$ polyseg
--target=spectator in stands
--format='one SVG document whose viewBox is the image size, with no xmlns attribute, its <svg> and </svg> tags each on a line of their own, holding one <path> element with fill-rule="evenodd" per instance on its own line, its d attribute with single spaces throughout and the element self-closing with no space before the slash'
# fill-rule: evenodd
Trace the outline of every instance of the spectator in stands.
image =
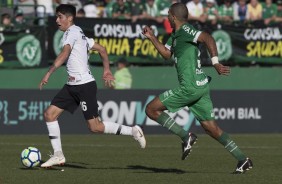
<svg viewBox="0 0 282 184">
<path fill-rule="evenodd" d="M 262 19 L 264 20 L 264 24 L 267 25 L 272 24 L 270 23 L 274 23 L 277 12 L 277 5 L 273 3 L 272 4 L 272 0 L 265 0 L 264 4 L 263 2 L 262 5 Z"/>
<path fill-rule="evenodd" d="M 92 18 L 96 18 L 101 17 L 103 16 L 103 12 L 101 11 L 100 10 L 97 5 L 96 2 L 96 0 L 94 0 L 87 2 L 83 7 L 84 12 L 85 10 L 85 17 Z"/>
<path fill-rule="evenodd" d="M 130 19 L 131 17 L 130 5 L 124 0 L 117 0 L 117 2 L 113 4 L 112 15 L 113 18 L 124 19 Z"/>
<path fill-rule="evenodd" d="M 6 8 L 14 8 L 14 3 L 16 3 L 12 0 L 0 0 L 0 8 L 3 8 L 1 7 Z"/>
<path fill-rule="evenodd" d="M 234 14 L 233 17 L 234 21 L 238 21 L 239 22 L 244 23 L 246 22 L 246 18 L 248 10 L 246 2 L 246 0 L 239 0 L 233 3 Z"/>
<path fill-rule="evenodd" d="M 70 4 L 76 7 L 76 11 L 77 11 L 82 8 L 83 8 L 82 5 L 81 1 L 79 0 L 59 0 L 60 3 L 58 4 Z"/>
<path fill-rule="evenodd" d="M 47 20 L 46 19 L 50 16 L 54 16 L 54 9 L 53 7 L 55 2 L 53 1 L 55 0 L 36 0 L 37 7 L 36 10 L 38 19 L 39 17 L 38 25 L 46 25 Z"/>
<path fill-rule="evenodd" d="M 166 16 L 168 15 L 168 11 L 171 4 L 172 4 L 172 0 L 155 0 L 155 3 L 157 7 L 160 12 L 161 17 L 162 16 Z"/>
<path fill-rule="evenodd" d="M 104 12 L 104 17 L 112 18 L 110 17 L 112 17 L 113 7 L 113 5 L 116 3 L 112 0 L 110 0 L 105 7 Z"/>
<path fill-rule="evenodd" d="M 35 17 L 35 0 L 18 0 L 16 4 L 17 4 L 17 7 L 23 10 L 23 14 L 28 17 Z"/>
<path fill-rule="evenodd" d="M 154 20 L 160 23 L 164 21 L 164 17 L 160 16 L 160 12 L 156 4 L 155 5 L 155 0 L 146 0 L 145 7 L 146 17 L 145 15 L 146 19 Z"/>
<path fill-rule="evenodd" d="M 15 29 L 24 30 L 25 30 L 29 27 L 28 26 L 26 19 L 24 18 L 23 11 L 21 9 L 17 9 L 15 13 L 15 15 L 13 21 L 13 22 Z"/>
<path fill-rule="evenodd" d="M 205 13 L 204 15 L 204 10 L 203 5 L 200 0 L 192 0 L 186 4 L 187 8 L 188 8 L 189 14 L 188 20 L 192 20 L 204 23 L 206 19 Z"/>
<path fill-rule="evenodd" d="M 114 89 L 130 89 L 132 85 L 132 76 L 128 68 L 128 63 L 126 59 L 124 58 L 119 58 L 117 62 L 117 70 L 114 75 L 115 79 L 114 85 Z"/>
<path fill-rule="evenodd" d="M 233 21 L 233 16 L 234 12 L 233 7 L 231 1 L 232 0 L 224 0 L 224 4 L 223 4 L 219 7 L 218 14 L 217 19 L 218 17 L 219 22 L 223 23 L 224 24 L 231 24 Z"/>
<path fill-rule="evenodd" d="M 259 4 L 258 0 L 250 0 L 250 3 L 248 3 L 247 8 L 248 8 L 247 17 L 248 20 L 253 22 L 254 21 L 258 21 L 262 19 L 262 7 L 260 3 Z"/>
<path fill-rule="evenodd" d="M 276 22 L 282 22 L 282 0 L 277 0 L 276 5 L 277 3 L 277 11 L 275 19 Z"/>
<path fill-rule="evenodd" d="M 76 16 L 77 17 L 85 17 L 85 12 L 83 8 L 82 8 L 78 10 Z"/>
<path fill-rule="evenodd" d="M 171 26 L 168 19 L 168 12 L 171 5 L 179 1 L 175 0 L 177 1 L 173 0 L 155 0 L 155 4 L 156 4 L 160 12 L 160 16 L 163 17 L 163 22 L 165 30 L 167 34 L 171 34 L 173 30 L 171 27 Z"/>
<path fill-rule="evenodd" d="M 218 14 L 215 0 L 206 0 L 206 4 L 204 8 L 204 11 L 205 19 L 207 22 L 213 24 L 211 25 L 215 25 L 217 22 L 217 16 Z"/>
<path fill-rule="evenodd" d="M 2 31 L 13 31 L 14 29 L 14 24 L 12 22 L 11 15 L 7 13 L 3 13 L 1 16 L 1 20 L 0 29 Z"/>
<path fill-rule="evenodd" d="M 136 22 L 138 19 L 142 19 L 145 18 L 146 14 L 145 7 L 143 3 L 142 4 L 141 0 L 132 0 L 134 1 L 130 3 L 131 7 L 131 14 L 132 22 Z"/>
<path fill-rule="evenodd" d="M 96 0 L 96 4 L 98 8 L 100 11 L 100 17 L 106 17 L 105 10 L 106 7 L 108 3 L 109 2 L 112 0 Z"/>
</svg>

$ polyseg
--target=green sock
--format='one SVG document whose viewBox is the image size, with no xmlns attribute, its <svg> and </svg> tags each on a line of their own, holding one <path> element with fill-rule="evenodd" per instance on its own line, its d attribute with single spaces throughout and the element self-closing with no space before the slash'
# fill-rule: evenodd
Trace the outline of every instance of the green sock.
<svg viewBox="0 0 282 184">
<path fill-rule="evenodd" d="M 246 157 L 236 144 L 233 140 L 231 140 L 228 134 L 224 132 L 223 132 L 221 136 L 217 139 L 225 148 L 227 150 L 239 161 L 246 159 Z"/>
<path fill-rule="evenodd" d="M 160 116 L 158 117 L 157 122 L 162 125 L 162 126 L 167 128 L 168 130 L 174 134 L 179 136 L 184 142 L 188 140 L 189 136 L 188 137 L 188 132 L 187 132 L 172 119 L 167 113 L 163 112 L 162 112 Z"/>
</svg>

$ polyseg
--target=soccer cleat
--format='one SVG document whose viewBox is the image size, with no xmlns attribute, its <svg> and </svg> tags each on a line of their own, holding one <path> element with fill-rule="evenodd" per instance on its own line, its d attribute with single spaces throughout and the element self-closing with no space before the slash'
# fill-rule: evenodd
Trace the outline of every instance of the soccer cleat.
<svg viewBox="0 0 282 184">
<path fill-rule="evenodd" d="M 248 170 L 252 169 L 253 165 L 252 161 L 248 158 L 244 159 L 246 160 L 239 161 L 235 170 L 233 173 L 234 174 L 242 174 L 246 172 Z"/>
<path fill-rule="evenodd" d="M 64 165 L 66 161 L 66 160 L 63 154 L 60 152 L 59 154 L 55 153 L 54 155 L 50 155 L 50 157 L 46 162 L 41 165 L 41 167 L 46 168 L 47 168 L 57 165 Z"/>
<path fill-rule="evenodd" d="M 146 141 L 145 137 L 143 133 L 143 131 L 140 126 L 136 125 L 133 127 L 132 128 L 132 134 L 134 139 L 139 142 L 141 148 L 145 148 L 146 146 Z"/>
<path fill-rule="evenodd" d="M 189 137 L 187 141 L 182 143 L 182 152 L 183 150 L 182 156 L 182 160 L 185 160 L 188 156 L 190 153 L 192 149 L 192 145 L 196 143 L 197 137 L 195 134 L 191 133 L 189 133 Z"/>
</svg>

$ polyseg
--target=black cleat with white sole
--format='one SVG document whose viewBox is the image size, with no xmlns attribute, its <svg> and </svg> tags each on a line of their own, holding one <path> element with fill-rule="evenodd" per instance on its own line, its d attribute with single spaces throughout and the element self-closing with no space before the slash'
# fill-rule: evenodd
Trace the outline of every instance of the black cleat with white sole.
<svg viewBox="0 0 282 184">
<path fill-rule="evenodd" d="M 242 174 L 251 169 L 252 169 L 253 165 L 252 161 L 248 158 L 244 159 L 246 160 L 239 161 L 235 170 L 233 173 L 234 174 Z"/>
<path fill-rule="evenodd" d="M 189 133 L 189 139 L 187 141 L 182 143 L 182 152 L 183 150 L 182 156 L 182 160 L 185 160 L 188 156 L 190 153 L 192 149 L 192 145 L 196 143 L 197 139 L 197 136 L 195 134 L 191 133 Z"/>
</svg>

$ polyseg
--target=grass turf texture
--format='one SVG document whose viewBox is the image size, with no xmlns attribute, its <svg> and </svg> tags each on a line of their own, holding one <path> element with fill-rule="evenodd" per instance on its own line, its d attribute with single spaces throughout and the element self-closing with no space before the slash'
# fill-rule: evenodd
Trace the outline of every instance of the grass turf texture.
<svg viewBox="0 0 282 184">
<path fill-rule="evenodd" d="M 48 160 L 48 154 L 52 149 L 47 135 L 32 135 L 26 136 L 4 135 L 0 135 L 0 184 L 43 184 L 48 183 L 57 184 L 62 184 L 115 183 L 123 184 L 174 183 L 217 184 L 226 183 L 263 184 L 267 183 L 276 184 L 281 183 L 282 179 L 281 173 L 282 151 L 281 142 L 282 138 L 282 134 L 252 134 L 248 135 L 231 135 L 243 151 L 253 160 L 254 168 L 243 175 L 234 175 L 230 174 L 235 168 L 237 161 L 218 143 L 206 135 L 198 135 L 198 140 L 192 151 L 188 159 L 184 161 L 181 160 L 181 152 L 180 139 L 172 135 L 147 135 L 147 149 L 140 149 L 138 143 L 128 136 L 82 135 L 62 135 L 63 148 L 67 161 L 65 166 L 46 169 L 36 167 L 31 169 L 27 169 L 22 166 L 20 160 L 20 153 L 25 147 L 32 146 L 37 147 L 41 152 L 43 160 Z"/>
</svg>

